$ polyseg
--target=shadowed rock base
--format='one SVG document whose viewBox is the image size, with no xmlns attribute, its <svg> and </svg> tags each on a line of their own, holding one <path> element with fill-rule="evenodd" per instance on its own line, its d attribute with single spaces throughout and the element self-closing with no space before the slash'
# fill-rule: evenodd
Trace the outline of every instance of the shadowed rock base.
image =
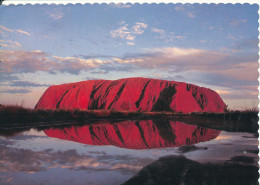
<svg viewBox="0 0 260 185">
<path fill-rule="evenodd" d="M 231 163 L 217 164 L 208 163 L 206 164 L 202 164 L 188 159 L 182 156 L 167 156 L 161 158 L 158 160 L 145 167 L 136 175 L 121 185 L 204 185 L 202 184 L 211 185 L 257 185 L 259 176 L 258 171 L 258 167 L 250 165 L 243 165 Z"/>
</svg>

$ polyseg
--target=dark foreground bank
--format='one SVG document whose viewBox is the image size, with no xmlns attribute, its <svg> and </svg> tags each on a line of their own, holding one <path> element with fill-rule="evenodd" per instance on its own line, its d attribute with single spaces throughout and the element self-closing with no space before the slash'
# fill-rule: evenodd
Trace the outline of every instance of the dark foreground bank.
<svg viewBox="0 0 260 185">
<path fill-rule="evenodd" d="M 143 168 L 139 173 L 121 185 L 169 185 L 174 184 L 178 185 L 182 184 L 189 185 L 213 184 L 220 185 L 257 185 L 259 176 L 258 171 L 258 167 L 249 164 L 251 159 L 250 157 L 237 156 L 233 161 L 227 162 L 220 164 L 209 163 L 203 164 L 197 162 L 186 158 L 182 156 L 165 156 Z M 248 164 L 231 163 L 235 161 L 238 162 L 245 162 L 245 160 Z"/>
</svg>

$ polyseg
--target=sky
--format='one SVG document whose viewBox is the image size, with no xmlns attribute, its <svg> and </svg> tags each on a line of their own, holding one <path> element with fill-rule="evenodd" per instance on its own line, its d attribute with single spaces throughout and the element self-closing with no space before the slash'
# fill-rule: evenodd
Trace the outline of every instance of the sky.
<svg viewBox="0 0 260 185">
<path fill-rule="evenodd" d="M 143 77 L 177 81 L 190 83 L 216 90 L 230 109 L 246 109 L 258 106 L 258 5 L 240 4 L 116 4 L 69 5 L 18 5 L 0 6 L 0 104 L 10 105 L 22 105 L 29 108 L 34 108 L 40 97 L 49 86 L 54 85 L 94 79 L 106 79 L 113 80 L 131 77 Z"/>
</svg>

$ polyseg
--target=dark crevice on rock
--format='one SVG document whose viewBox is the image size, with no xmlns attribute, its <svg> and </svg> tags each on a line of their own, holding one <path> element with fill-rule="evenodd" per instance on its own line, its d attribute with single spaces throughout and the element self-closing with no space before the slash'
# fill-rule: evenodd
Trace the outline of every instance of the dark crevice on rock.
<svg viewBox="0 0 260 185">
<path fill-rule="evenodd" d="M 58 102 L 56 106 L 56 108 L 59 108 L 61 102 L 64 97 L 68 92 L 70 89 L 67 89 L 65 93 L 63 94 L 61 98 Z"/>
<path fill-rule="evenodd" d="M 187 84 L 186 86 L 186 90 L 189 91 L 190 91 L 190 84 Z"/>
<path fill-rule="evenodd" d="M 141 100 L 143 99 L 145 92 L 146 89 L 148 85 L 151 80 L 149 80 L 145 85 L 143 89 L 142 90 L 141 94 L 139 98 L 135 103 L 136 107 L 139 108 Z"/>
<path fill-rule="evenodd" d="M 177 91 L 176 90 L 175 86 L 176 85 L 167 87 L 161 91 L 156 103 L 154 105 L 153 104 L 152 111 L 172 111 L 171 107 L 170 106 L 173 96 L 175 95 Z"/>
<path fill-rule="evenodd" d="M 204 105 L 204 102 L 206 97 L 201 93 L 198 98 L 198 89 L 196 86 L 196 88 L 192 90 L 192 94 L 193 98 L 197 101 L 198 105 L 200 106 L 203 111 L 205 107 Z M 208 104 L 206 103 L 205 103 L 206 105 Z"/>
<path fill-rule="evenodd" d="M 108 108 L 109 110 L 115 101 L 116 102 L 120 97 L 122 93 L 124 88 L 125 88 L 125 82 L 120 88 L 117 93 L 115 98 L 110 104 Z"/>
<path fill-rule="evenodd" d="M 97 88 L 96 85 L 94 85 L 90 95 L 90 99 L 92 100 L 93 99 L 96 92 L 101 88 L 104 83 L 107 83 L 105 82 L 101 83 L 103 84 L 100 84 Z"/>
</svg>

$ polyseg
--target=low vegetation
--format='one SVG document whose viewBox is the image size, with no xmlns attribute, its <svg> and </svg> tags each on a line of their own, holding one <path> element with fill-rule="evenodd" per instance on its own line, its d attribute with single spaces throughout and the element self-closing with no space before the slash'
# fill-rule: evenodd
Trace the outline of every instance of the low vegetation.
<svg viewBox="0 0 260 185">
<path fill-rule="evenodd" d="M 118 111 L 112 110 L 82 110 L 76 109 L 72 110 L 60 109 L 31 109 L 25 108 L 21 106 L 0 106 L 0 124 L 16 124 L 21 123 L 42 122 L 65 121 L 83 121 L 91 119 L 127 119 L 135 117 L 141 117 L 145 115 L 141 112 Z M 147 117 L 151 115 L 159 115 L 154 113 L 147 113 Z"/>
<path fill-rule="evenodd" d="M 101 110 L 82 110 L 74 109 L 76 110 L 56 109 L 31 109 L 25 108 L 21 106 L 6 106 L 0 105 L 0 128 L 5 128 L 17 126 L 30 126 L 41 125 L 42 123 L 46 123 L 55 125 L 57 124 L 66 122 L 67 123 L 71 122 L 82 123 L 86 124 L 95 123 L 101 120 L 108 120 L 112 123 L 121 120 L 138 120 L 161 119 L 165 119 L 178 121 L 183 122 L 189 124 L 195 124 L 204 127 L 223 130 L 232 131 L 235 129 L 238 131 L 257 132 L 258 128 L 258 109 L 254 108 L 242 111 L 228 111 L 224 113 L 202 113 L 200 112 L 188 114 L 169 112 L 143 112 L 137 111 L 133 112 L 129 111 Z"/>
</svg>

